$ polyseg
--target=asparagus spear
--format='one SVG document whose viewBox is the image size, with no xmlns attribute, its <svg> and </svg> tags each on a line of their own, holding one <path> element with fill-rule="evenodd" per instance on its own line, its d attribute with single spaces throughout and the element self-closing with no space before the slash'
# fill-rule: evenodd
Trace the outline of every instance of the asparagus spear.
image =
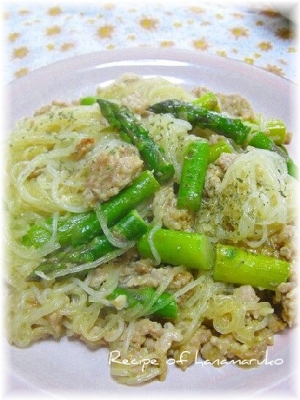
<svg viewBox="0 0 300 400">
<path fill-rule="evenodd" d="M 117 288 L 108 296 L 108 300 L 112 300 L 116 299 L 119 295 L 126 295 L 127 307 L 132 308 L 138 304 L 145 305 L 151 302 L 157 291 L 153 288 L 148 287 L 148 288 L 129 289 L 121 288 Z M 172 295 L 164 291 L 157 299 L 151 307 L 147 314 L 162 318 L 171 319 L 176 319 L 178 316 L 178 306 L 175 300 Z"/>
<path fill-rule="evenodd" d="M 276 118 L 272 118 L 266 122 L 266 133 L 269 138 L 273 140 L 273 142 L 277 145 L 282 145 L 285 143 L 287 135 L 287 131 L 286 127 L 284 123 L 281 119 Z"/>
<path fill-rule="evenodd" d="M 91 96 L 86 96 L 88 97 L 81 98 L 80 101 L 80 105 L 94 105 L 92 104 L 96 103 L 97 99 L 95 97 Z"/>
<path fill-rule="evenodd" d="M 139 151 L 149 170 L 154 172 L 154 175 L 160 183 L 164 183 L 170 180 L 174 174 L 175 171 L 173 165 L 171 164 L 165 159 L 163 151 L 150 137 L 146 127 L 141 122 L 137 120 L 133 113 L 126 107 L 117 105 L 118 104 L 102 99 L 97 100 L 102 114 L 112 126 L 126 134 Z"/>
<path fill-rule="evenodd" d="M 272 139 L 263 132 L 258 131 L 260 132 L 255 132 L 251 138 L 248 142 L 248 145 L 250 145 L 254 147 L 269 150 L 277 153 L 286 160 L 288 157 L 287 151 L 285 150 L 281 147 L 276 145 Z"/>
<path fill-rule="evenodd" d="M 189 121 L 193 127 L 198 126 L 209 129 L 217 133 L 233 140 L 239 145 L 245 146 L 249 144 L 255 147 L 262 148 L 277 152 L 281 156 L 287 161 L 288 172 L 292 176 L 297 177 L 298 173 L 297 168 L 293 161 L 280 145 L 285 141 L 286 135 L 286 129 L 284 123 L 279 120 L 270 120 L 267 124 L 266 132 L 257 132 L 249 139 L 249 135 L 252 129 L 250 125 L 245 123 L 241 119 L 235 118 L 229 118 L 217 112 L 211 111 L 199 106 L 185 102 L 171 99 L 153 105 L 148 109 L 155 113 L 172 113 L 176 118 L 180 118 Z"/>
<path fill-rule="evenodd" d="M 194 211 L 198 211 L 200 208 L 202 196 L 202 191 L 204 186 L 208 162 L 209 147 L 207 142 L 198 140 L 190 143 L 185 150 L 181 176 L 177 200 L 177 204 L 178 208 Z"/>
<path fill-rule="evenodd" d="M 298 167 L 291 158 L 288 158 L 287 160 L 287 164 L 288 174 L 292 176 L 297 179 L 299 179 L 299 169 Z"/>
<path fill-rule="evenodd" d="M 210 111 L 204 108 L 187 102 L 172 99 L 161 102 L 155 104 L 150 107 L 149 110 L 155 113 L 171 113 L 177 118 L 187 120 L 193 127 L 198 126 L 209 129 L 228 138 L 233 139 L 237 144 L 242 145 L 246 140 L 251 129 L 250 127 L 244 124 L 241 119 L 227 117 L 218 112 Z"/>
<path fill-rule="evenodd" d="M 207 92 L 198 98 L 193 101 L 193 104 L 197 106 L 199 106 L 211 111 L 215 111 L 219 112 L 220 111 L 218 98 L 217 97 L 215 93 L 211 92 Z"/>
<path fill-rule="evenodd" d="M 287 166 L 288 174 L 298 179 L 298 167 L 290 157 L 285 147 L 280 145 L 276 145 L 272 139 L 264 133 L 262 132 L 256 132 L 249 141 L 248 144 L 254 147 L 264 149 L 275 152 L 285 159 Z"/>
<path fill-rule="evenodd" d="M 95 236 L 91 242 L 81 245 L 75 248 L 60 249 L 46 257 L 45 261 L 41 263 L 38 267 L 34 269 L 26 279 L 28 281 L 38 281 L 42 278 L 36 273 L 42 273 L 51 278 L 55 278 L 55 273 L 64 270 L 67 272 L 62 276 L 67 276 L 69 270 L 75 266 L 92 262 L 105 255 L 115 250 L 116 248 L 107 238 L 105 235 Z M 113 235 L 119 239 L 127 241 L 136 241 L 147 229 L 147 225 L 135 210 L 133 210 L 120 220 L 111 230 Z"/>
<path fill-rule="evenodd" d="M 143 171 L 133 182 L 130 186 L 126 187 L 115 196 L 110 199 L 101 205 L 101 210 L 106 218 L 108 227 L 113 225 L 135 207 L 153 194 L 159 188 L 159 184 L 155 179 L 150 171 Z M 61 219 L 58 223 L 57 240 L 63 246 L 70 245 L 75 246 L 90 241 L 96 235 L 101 234 L 101 229 L 99 221 L 94 211 L 89 211 L 84 213 L 70 215 L 67 219 Z M 47 221 L 48 227 L 34 225 L 30 227 L 27 233 L 23 238 L 24 245 L 39 247 L 51 239 L 52 229 L 52 220 L 50 217 Z"/>
<path fill-rule="evenodd" d="M 203 234 L 191 233 L 165 229 L 162 228 L 155 232 L 152 239 L 153 240 L 153 244 L 161 259 L 161 262 L 173 265 L 183 265 L 186 267 L 196 269 L 209 269 L 213 267 L 215 255 L 214 249 L 208 238 Z M 148 231 L 147 233 L 140 237 L 137 243 L 137 249 L 140 255 L 144 258 L 154 258 L 149 242 L 151 237 L 151 231 Z"/>
<path fill-rule="evenodd" d="M 214 280 L 238 284 L 247 284 L 259 288 L 273 290 L 281 283 L 287 281 L 290 271 L 290 265 L 287 261 L 264 255 L 252 253 L 243 249 L 227 245 L 217 244 L 216 249 L 216 260 L 213 275 Z"/>
<path fill-rule="evenodd" d="M 216 143 L 209 145 L 209 152 L 208 159 L 208 163 L 212 163 L 218 159 L 222 153 L 226 152 L 227 153 L 232 153 L 232 149 L 229 144 L 224 138 Z"/>
</svg>

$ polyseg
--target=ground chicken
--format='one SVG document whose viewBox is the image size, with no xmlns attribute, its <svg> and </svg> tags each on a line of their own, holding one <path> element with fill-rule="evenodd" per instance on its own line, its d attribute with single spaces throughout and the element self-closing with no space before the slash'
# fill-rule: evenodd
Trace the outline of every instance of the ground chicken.
<svg viewBox="0 0 300 400">
<path fill-rule="evenodd" d="M 295 225 L 285 225 L 282 229 L 271 236 L 270 245 L 274 251 L 274 256 L 286 258 L 285 259 L 290 262 L 291 268 L 290 275 L 286 283 L 282 283 L 276 288 L 274 299 L 274 303 L 280 303 L 282 307 L 282 318 L 291 328 L 297 321 L 297 253 L 296 246 L 298 242 L 297 237 L 297 229 Z M 292 240 L 295 236 L 296 240 Z"/>
<path fill-rule="evenodd" d="M 261 361 L 264 359 L 266 353 L 268 342 L 264 340 L 260 341 L 259 338 L 254 344 L 248 345 L 237 341 L 232 334 L 223 334 L 225 335 L 216 336 L 212 335 L 209 341 L 202 346 L 200 352 L 204 359 L 208 360 L 214 364 L 212 365 L 218 366 L 227 361 L 233 359 L 237 359 L 243 361 L 248 360 L 251 366 L 255 366 L 256 362 L 254 360 Z"/>
<path fill-rule="evenodd" d="M 222 178 L 223 180 L 224 173 L 220 167 L 213 164 L 209 164 L 208 167 L 207 171 L 206 176 L 203 193 L 204 197 L 208 197 L 211 198 L 215 196 L 218 191 L 221 184 Z"/>
<path fill-rule="evenodd" d="M 211 198 L 215 196 L 218 191 L 225 174 L 227 170 L 240 155 L 235 153 L 222 153 L 218 159 L 213 164 L 209 164 L 208 167 L 205 181 L 204 190 L 204 196 Z"/>
<path fill-rule="evenodd" d="M 223 172 L 226 172 L 227 170 L 240 155 L 236 153 L 222 153 L 219 158 L 215 161 L 215 165 L 219 166 Z"/>
<path fill-rule="evenodd" d="M 130 338 L 130 346 L 135 347 L 133 348 L 139 349 L 143 346 L 146 341 L 147 337 L 150 337 L 156 340 L 164 334 L 164 329 L 161 323 L 153 321 L 147 318 L 139 320 L 134 323 L 134 330 Z"/>
<path fill-rule="evenodd" d="M 173 290 L 179 290 L 184 287 L 190 282 L 193 280 L 193 276 L 191 272 L 190 273 L 187 269 L 183 269 L 183 270 L 179 272 L 176 274 L 171 282 L 168 287 Z"/>
<path fill-rule="evenodd" d="M 133 112 L 141 115 L 145 113 L 150 105 L 150 104 L 139 92 L 135 92 L 122 99 L 122 105 L 124 105 L 129 108 Z"/>
<path fill-rule="evenodd" d="M 163 219 L 163 224 L 169 229 L 191 232 L 192 230 L 192 226 L 194 218 L 194 215 L 192 211 L 177 208 L 177 201 L 172 191 L 173 196 L 170 195 L 167 209 L 167 213 L 164 214 Z"/>
<path fill-rule="evenodd" d="M 297 293 L 298 291 L 296 286 L 290 282 L 287 284 L 282 284 L 280 285 L 281 287 L 277 289 L 286 291 L 286 293 L 283 293 L 281 299 L 281 304 L 283 308 L 282 315 L 283 319 L 288 323 L 289 327 L 292 327 L 297 321 L 297 297 L 298 299 Z"/>
<path fill-rule="evenodd" d="M 252 107 L 248 100 L 238 94 L 231 94 L 215 93 L 218 99 L 219 103 L 220 111 L 229 114 L 231 117 L 244 119 L 247 120 L 254 120 L 254 112 Z M 210 91 L 210 90 L 204 87 L 198 87 L 193 90 L 193 92 L 197 97 L 201 97 L 201 96 Z"/>
<path fill-rule="evenodd" d="M 154 215 L 162 215 L 162 222 L 165 227 L 169 229 L 178 230 L 189 232 L 193 231 L 192 227 L 194 220 L 195 216 L 193 212 L 188 210 L 182 209 L 177 209 L 177 200 L 172 187 L 166 187 L 160 191 L 154 200 L 153 207 L 153 211 Z"/>
<path fill-rule="evenodd" d="M 297 322 L 297 297 L 298 293 L 296 268 L 297 268 L 296 262 L 290 264 L 292 269 L 288 282 L 280 284 L 276 289 L 274 299 L 274 303 L 280 303 L 282 307 L 282 317 L 284 321 L 288 323 L 289 327 L 294 326 Z"/>
<path fill-rule="evenodd" d="M 259 298 L 256 294 L 254 288 L 250 285 L 243 285 L 239 287 L 235 289 L 234 288 L 233 294 L 238 298 L 244 303 L 249 302 L 257 302 L 260 300 Z"/>
<path fill-rule="evenodd" d="M 171 347 L 173 342 L 178 342 L 182 339 L 182 335 L 179 329 L 175 328 L 173 324 L 170 322 L 166 322 L 163 327 L 163 332 L 161 336 L 155 340 L 151 338 L 149 339 L 147 338 L 145 342 L 146 347 L 150 350 L 153 350 L 159 353 L 166 354 Z"/>
<path fill-rule="evenodd" d="M 120 279 L 120 282 L 126 282 L 126 286 L 130 288 L 133 287 L 155 287 L 155 288 L 159 286 L 162 280 L 166 279 L 166 277 L 169 273 L 167 269 L 163 268 L 154 268 L 147 274 L 130 276 L 126 278 L 124 279 L 126 280 Z"/>
<path fill-rule="evenodd" d="M 281 230 L 278 231 L 270 237 L 269 241 L 271 246 L 275 250 L 274 256 L 284 258 L 288 261 L 290 261 L 296 257 L 296 243 L 298 243 L 298 239 L 293 239 L 297 237 L 297 229 L 296 225 L 284 225 Z"/>
<path fill-rule="evenodd" d="M 191 339 L 183 344 L 177 349 L 174 352 L 174 357 L 177 361 L 177 366 L 181 368 L 184 371 L 189 366 L 194 363 L 198 356 L 200 350 L 203 345 L 209 341 L 212 335 L 211 331 L 205 327 L 200 327 L 194 334 Z"/>
<path fill-rule="evenodd" d="M 86 182 L 86 187 L 87 189 L 84 194 L 87 202 L 91 203 L 98 200 L 102 201 L 106 201 L 111 197 L 119 193 L 119 191 L 128 185 L 142 172 L 143 162 L 140 158 L 137 150 L 135 147 L 126 145 L 110 150 L 109 152 L 101 151 L 96 159 L 91 163 L 91 172 Z"/>
<path fill-rule="evenodd" d="M 274 313 L 269 316 L 269 321 L 267 326 L 273 334 L 274 333 L 281 331 L 285 329 L 287 324 L 284 322 L 282 320 L 277 314 Z"/>
<path fill-rule="evenodd" d="M 126 352 L 126 374 L 130 369 L 130 373 L 133 376 L 151 373 L 152 377 L 157 377 L 161 380 L 166 379 L 167 370 L 168 366 L 166 354 L 173 344 L 173 342 L 179 342 L 182 338 L 181 333 L 172 323 L 168 322 L 164 324 L 149 320 L 148 318 L 143 318 L 129 326 L 123 333 L 118 344 L 117 350 L 113 348 L 113 343 L 110 350 L 119 354 L 120 356 L 119 360 L 123 358 L 120 352 L 125 342 L 129 344 L 128 350 Z M 116 375 L 123 374 L 123 367 L 120 362 L 112 365 L 112 375 Z"/>
<path fill-rule="evenodd" d="M 175 272 L 174 267 L 169 267 L 157 268 L 151 260 L 147 259 L 135 262 L 125 268 L 121 267 L 120 270 L 120 276 L 119 280 L 122 285 L 126 285 L 126 287 L 157 287 L 170 275 L 170 271 Z M 181 270 L 179 272 L 174 274 L 173 278 L 167 287 L 171 290 L 179 290 L 192 280 L 192 275 L 189 271 Z M 147 272 L 141 274 L 137 271 L 140 270 L 141 264 L 151 265 Z"/>
<path fill-rule="evenodd" d="M 293 267 L 297 256 L 297 251 L 296 247 L 298 242 L 297 235 L 297 230 L 295 225 L 291 225 L 287 224 L 282 226 L 279 230 L 272 234 L 264 244 L 258 248 L 252 251 L 261 254 L 273 257 L 287 260 L 292 265 L 292 269 L 288 282 L 294 282 L 297 280 L 294 276 L 296 273 L 295 267 Z M 291 287 L 291 285 L 283 284 L 281 285 L 276 295 L 275 299 L 275 303 L 281 303 L 282 293 L 280 292 L 280 288 L 285 291 L 285 285 L 287 285 L 287 287 Z"/>
<path fill-rule="evenodd" d="M 235 118 L 240 118 L 244 120 L 254 120 L 254 112 L 252 107 L 247 99 L 238 94 L 224 94 L 216 93 L 219 101 L 221 111 L 227 113 L 231 116 Z"/>
</svg>

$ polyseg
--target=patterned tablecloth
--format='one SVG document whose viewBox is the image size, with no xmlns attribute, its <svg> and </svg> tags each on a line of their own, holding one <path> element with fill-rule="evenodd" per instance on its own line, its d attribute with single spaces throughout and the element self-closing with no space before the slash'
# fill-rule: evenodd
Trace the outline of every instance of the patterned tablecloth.
<svg viewBox="0 0 300 400">
<path fill-rule="evenodd" d="M 67 58 L 96 51 L 120 49 L 136 47 L 189 49 L 198 52 L 205 52 L 242 61 L 254 65 L 296 82 L 296 62 L 297 52 L 295 23 L 283 16 L 275 6 L 258 6 L 259 2 L 252 4 L 245 2 L 239 3 L 191 1 L 167 2 L 130 1 L 126 3 L 118 1 L 77 2 L 61 1 L 55 3 L 22 1 L 5 1 L 3 5 L 4 19 L 4 82 L 6 83 L 19 78 L 39 68 Z M 289 14 L 293 17 L 294 10 Z"/>
</svg>

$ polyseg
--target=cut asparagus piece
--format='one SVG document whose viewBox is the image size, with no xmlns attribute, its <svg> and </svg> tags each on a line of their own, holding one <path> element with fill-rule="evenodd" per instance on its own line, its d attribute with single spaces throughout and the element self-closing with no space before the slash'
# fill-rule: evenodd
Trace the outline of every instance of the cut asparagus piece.
<svg viewBox="0 0 300 400">
<path fill-rule="evenodd" d="M 149 304 L 152 300 L 156 293 L 156 289 L 148 287 L 148 288 L 129 289 L 121 288 L 117 288 L 108 296 L 108 300 L 113 300 L 122 295 L 126 296 L 127 305 L 130 309 L 139 304 L 144 305 L 142 306 Z M 148 311 L 147 311 L 146 315 L 152 315 L 156 317 L 164 318 L 169 319 L 176 319 L 178 316 L 178 306 L 175 300 L 172 295 L 166 292 L 162 292 L 159 296 Z"/>
<path fill-rule="evenodd" d="M 213 274 L 214 280 L 243 285 L 250 285 L 257 288 L 275 290 L 278 285 L 283 282 L 286 282 L 290 273 L 290 264 L 284 260 L 260 254 L 252 253 L 243 249 L 232 246 L 220 244 L 217 244 L 216 249 L 216 260 Z"/>
<path fill-rule="evenodd" d="M 298 167 L 291 158 L 288 158 L 287 163 L 287 167 L 289 175 L 293 176 L 294 178 L 299 179 L 299 169 Z"/>
<path fill-rule="evenodd" d="M 289 158 L 288 157 L 288 154 L 285 148 L 280 146 L 278 146 L 274 143 L 272 139 L 267 136 L 264 132 L 255 132 L 251 138 L 248 142 L 248 145 L 250 145 L 254 147 L 269 150 L 278 153 L 279 155 L 285 159 Z"/>
<path fill-rule="evenodd" d="M 101 211 L 106 218 L 108 227 L 112 226 L 116 223 L 129 212 L 135 208 L 145 200 L 154 194 L 159 188 L 159 184 L 150 171 L 143 171 L 132 183 L 131 185 L 125 188 L 116 195 L 101 205 Z M 68 218 L 61 219 L 58 223 L 57 234 L 57 241 L 63 246 L 70 245 L 75 246 L 89 242 L 94 236 L 102 234 L 101 227 L 95 211 L 89 211 L 84 213 L 70 215 Z M 30 227 L 27 233 L 23 238 L 23 244 L 30 246 L 39 247 L 50 240 L 52 233 L 52 219 L 50 218 L 47 222 L 48 227 L 39 226 L 35 224 Z"/>
<path fill-rule="evenodd" d="M 88 97 L 81 98 L 80 101 L 80 105 L 94 105 L 92 104 L 96 103 L 96 99 L 97 100 L 95 97 L 91 96 L 86 96 Z"/>
<path fill-rule="evenodd" d="M 273 142 L 277 145 L 282 145 L 285 143 L 287 136 L 287 131 L 286 126 L 282 120 L 277 118 L 272 118 L 266 122 L 266 133 L 269 138 L 273 140 Z"/>
<path fill-rule="evenodd" d="M 164 151 L 152 140 L 147 129 L 135 116 L 128 108 L 104 99 L 97 99 L 102 114 L 112 126 L 128 136 L 139 151 L 141 156 L 149 170 L 154 172 L 155 178 L 161 183 L 168 182 L 173 176 L 175 171 L 173 165 L 167 161 L 164 155 Z"/>
<path fill-rule="evenodd" d="M 142 258 L 155 258 L 151 249 L 150 241 L 152 240 L 154 248 L 157 251 L 162 263 L 173 265 L 182 265 L 189 268 L 198 269 L 208 269 L 212 268 L 214 263 L 215 253 L 213 246 L 205 234 L 190 233 L 179 231 L 165 229 L 161 228 L 152 235 L 150 230 L 140 238 L 137 243 L 137 249 Z"/>
<path fill-rule="evenodd" d="M 65 273 L 59 276 L 68 276 L 68 271 L 73 274 L 72 269 L 76 266 L 91 263 L 117 249 L 105 235 L 97 236 L 90 242 L 74 248 L 60 249 L 46 257 L 46 260 L 33 270 L 27 278 L 27 281 L 40 281 L 44 275 L 51 279 L 55 278 L 55 273 L 59 271 L 65 271 Z M 129 241 L 136 241 L 138 237 L 145 233 L 147 229 L 147 225 L 135 210 L 133 210 L 117 223 L 111 230 L 111 234 L 119 240 Z"/>
<path fill-rule="evenodd" d="M 274 143 L 272 139 L 262 132 L 256 132 L 249 141 L 248 144 L 256 148 L 266 149 L 267 150 L 275 152 L 278 154 L 286 161 L 288 173 L 290 175 L 297 179 L 298 179 L 298 168 L 294 161 L 290 158 L 286 148 L 283 146 L 279 146 Z"/>
<path fill-rule="evenodd" d="M 216 94 L 212 92 L 208 92 L 195 99 L 193 102 L 194 105 L 199 106 L 211 111 L 215 111 L 219 112 L 220 110 L 218 98 Z"/>
<path fill-rule="evenodd" d="M 226 140 L 227 139 L 223 139 L 221 140 L 220 140 L 216 143 L 209 145 L 209 152 L 208 159 L 208 163 L 212 163 L 216 161 L 220 156 L 223 153 L 232 153 L 233 151 L 232 147 L 229 144 Z"/>
<path fill-rule="evenodd" d="M 184 156 L 181 175 L 177 200 L 177 207 L 181 209 L 186 209 L 192 211 L 198 211 L 200 208 L 202 197 L 202 193 L 204 186 L 208 163 L 209 149 L 208 142 L 198 140 L 189 144 L 184 152 Z"/>
<path fill-rule="evenodd" d="M 208 110 L 190 103 L 174 99 L 161 102 L 155 104 L 150 107 L 149 110 L 155 113 L 170 113 L 177 118 L 190 122 L 193 127 L 198 126 L 209 129 L 217 133 L 233 140 L 240 145 L 244 144 L 247 138 L 251 128 L 243 123 L 241 119 L 235 118 L 230 118 L 220 113 Z"/>
</svg>

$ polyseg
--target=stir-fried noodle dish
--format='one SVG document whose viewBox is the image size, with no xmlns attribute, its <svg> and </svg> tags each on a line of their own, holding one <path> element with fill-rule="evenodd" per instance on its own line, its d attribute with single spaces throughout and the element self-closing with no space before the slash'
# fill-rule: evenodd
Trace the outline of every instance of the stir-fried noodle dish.
<svg viewBox="0 0 300 400">
<path fill-rule="evenodd" d="M 218 93 L 200 86 L 190 91 L 160 77 L 146 78 L 127 73 L 108 86 L 96 88 L 91 95 L 66 104 L 57 100 L 16 124 L 8 139 L 6 209 L 8 214 L 7 279 L 9 294 L 7 324 L 9 343 L 22 348 L 50 337 L 58 340 L 63 337 L 78 338 L 91 348 L 105 348 L 111 375 L 117 382 L 131 384 L 167 379 L 168 368 L 186 369 L 198 360 L 208 361 L 210 368 L 232 362 L 249 367 L 259 367 L 278 333 L 291 328 L 296 322 L 296 270 L 297 168 L 288 152 L 292 136 L 282 119 L 264 117 L 242 95 Z"/>
</svg>

